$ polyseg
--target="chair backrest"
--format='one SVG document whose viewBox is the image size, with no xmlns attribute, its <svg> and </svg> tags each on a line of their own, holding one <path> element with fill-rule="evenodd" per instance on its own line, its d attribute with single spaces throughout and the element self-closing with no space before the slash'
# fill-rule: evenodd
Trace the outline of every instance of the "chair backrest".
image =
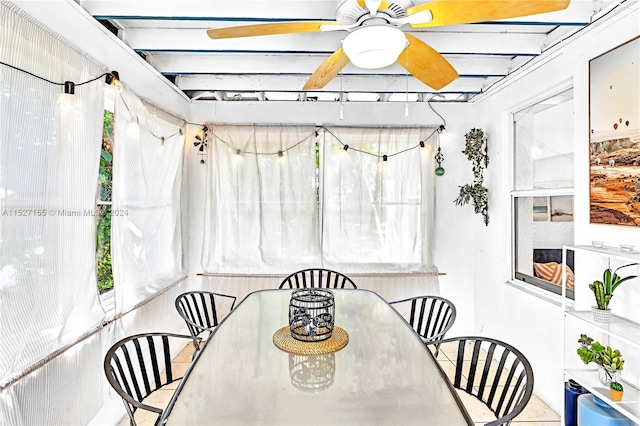
<svg viewBox="0 0 640 426">
<path fill-rule="evenodd" d="M 145 333 L 127 337 L 114 344 L 107 353 L 104 360 L 104 371 L 109 383 L 123 400 L 132 425 L 136 424 L 134 415 L 137 409 L 143 409 L 157 414 L 159 420 L 163 410 L 157 407 L 142 403 L 145 398 L 158 389 L 170 383 L 180 380 L 182 376 L 177 377 L 174 373 L 172 366 L 172 355 L 177 354 L 180 349 L 189 343 L 193 343 L 198 351 L 201 338 L 169 333 Z"/>
<path fill-rule="evenodd" d="M 495 339 L 471 336 L 444 339 L 439 342 L 441 351 L 448 360 L 443 360 L 441 355 L 440 364 L 450 362 L 455 365 L 455 371 L 450 379 L 454 387 L 474 396 L 488 407 L 495 415 L 497 419 L 486 424 L 492 426 L 496 425 L 509 424 L 526 406 L 532 395 L 534 383 L 533 371 L 530 364 L 524 355 L 515 348 L 508 344 Z M 436 346 L 436 342 L 428 345 Z M 444 371 L 450 370 L 443 366 Z"/>
<path fill-rule="evenodd" d="M 394 308 L 399 311 L 417 333 L 422 337 L 425 342 L 432 342 L 444 338 L 445 334 L 454 324 L 456 317 L 456 309 L 454 304 L 449 300 L 439 296 L 429 296 L 418 296 L 401 300 L 390 302 L 390 305 L 395 305 Z"/>
<path fill-rule="evenodd" d="M 219 321 L 234 308 L 236 297 L 223 294 L 205 291 L 192 291 L 180 294 L 175 301 L 175 305 L 179 314 L 185 321 L 191 335 L 196 336 L 205 331 L 211 332 L 219 323 Z"/>
<path fill-rule="evenodd" d="M 279 289 L 288 288 L 335 288 L 357 289 L 356 284 L 347 276 L 341 273 L 326 269 L 316 268 L 298 271 L 286 277 L 281 283 Z"/>
</svg>

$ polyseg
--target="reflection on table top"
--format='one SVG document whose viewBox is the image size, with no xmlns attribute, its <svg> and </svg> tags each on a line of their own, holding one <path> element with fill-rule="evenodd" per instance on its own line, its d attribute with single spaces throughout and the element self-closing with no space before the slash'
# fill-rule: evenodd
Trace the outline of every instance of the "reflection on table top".
<svg viewBox="0 0 640 426">
<path fill-rule="evenodd" d="M 272 340 L 275 331 L 288 324 L 288 307 L 291 290 L 264 290 L 250 294 L 217 329 L 195 362 L 164 415 L 168 425 L 221 425 L 244 424 L 283 425 L 389 424 L 456 425 L 471 423 L 468 415 L 431 355 L 414 332 L 390 306 L 375 293 L 364 290 L 334 290 L 336 325 L 346 330 L 349 336 L 349 343 L 341 351 L 324 355 L 293 355 L 278 349 Z"/>
</svg>

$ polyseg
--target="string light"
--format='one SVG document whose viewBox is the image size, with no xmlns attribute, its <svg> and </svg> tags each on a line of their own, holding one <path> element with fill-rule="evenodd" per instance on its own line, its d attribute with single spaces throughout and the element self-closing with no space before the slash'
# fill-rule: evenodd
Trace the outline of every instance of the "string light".
<svg viewBox="0 0 640 426">
<path fill-rule="evenodd" d="M 75 85 L 73 82 L 69 81 L 65 81 L 64 84 L 64 92 L 65 94 L 74 95 L 75 93 Z"/>
<path fill-rule="evenodd" d="M 107 72 L 105 79 L 105 83 L 112 86 L 121 86 L 120 79 L 118 71 L 112 71 L 108 73 Z"/>
<path fill-rule="evenodd" d="M 232 143 L 226 141 L 213 133 L 212 137 L 219 142 L 229 146 L 235 156 L 240 157 L 244 154 L 265 156 L 276 155 L 279 159 L 283 159 L 286 152 L 297 147 L 299 145 L 310 139 L 315 143 L 316 139 L 318 138 L 320 129 L 331 135 L 341 145 L 341 149 L 337 147 L 341 152 L 354 151 L 364 154 L 373 156 L 380 159 L 384 162 L 388 162 L 390 157 L 402 154 L 413 149 L 426 148 L 426 142 L 439 131 L 436 127 L 424 140 L 419 141 L 414 145 L 394 153 L 382 155 L 363 150 L 358 149 L 344 143 L 334 134 L 328 129 L 322 126 L 318 126 L 313 134 L 304 138 L 293 145 L 281 150 L 270 152 L 262 152 L 244 151 L 238 148 L 234 147 Z M 194 125 L 200 125 L 196 123 L 187 123 Z M 423 152 L 429 151 L 425 149 L 420 151 Z"/>
<path fill-rule="evenodd" d="M 75 96 L 75 84 L 70 81 L 64 81 L 64 92 L 59 95 L 58 102 L 59 106 L 63 108 L 68 108 L 74 105 L 76 101 Z"/>
<path fill-rule="evenodd" d="M 431 102 L 432 97 L 427 103 L 430 108 L 443 122 L 444 123 L 440 125 L 438 129 L 438 133 L 444 133 L 446 130 L 446 121 L 443 116 L 436 111 L 432 105 Z M 435 94 L 434 97 L 436 96 Z"/>
<path fill-rule="evenodd" d="M 65 94 L 74 94 L 75 92 L 75 86 L 81 86 L 95 81 L 110 74 L 111 73 L 104 73 L 96 77 L 86 81 L 80 83 L 76 83 L 69 81 L 61 82 L 63 83 L 53 81 L 37 75 L 33 73 L 7 63 L 0 61 L 0 64 L 15 70 L 29 75 L 40 80 L 47 82 L 51 84 L 61 86 L 65 86 Z M 71 92 L 67 93 L 67 90 L 71 90 Z"/>
<path fill-rule="evenodd" d="M 58 99 L 59 105 L 65 107 L 74 105 L 76 101 L 75 96 L 76 87 L 82 86 L 104 78 L 106 83 L 119 89 L 121 85 L 118 71 L 106 72 L 98 76 L 83 82 L 77 83 L 68 80 L 61 83 L 53 81 L 2 61 L 0 61 L 0 65 L 2 65 L 12 69 L 26 74 L 38 79 L 54 85 L 63 86 L 64 88 Z M 126 132 L 128 137 L 138 137 L 139 133 L 139 128 L 142 127 L 136 118 L 136 123 L 128 123 Z M 150 130 L 145 128 L 151 135 L 159 140 L 163 145 L 165 140 L 179 134 L 182 135 L 182 130 L 180 127 L 178 131 L 168 136 L 159 136 L 155 134 Z M 131 112 L 122 95 L 121 100 L 131 115 Z"/>
</svg>

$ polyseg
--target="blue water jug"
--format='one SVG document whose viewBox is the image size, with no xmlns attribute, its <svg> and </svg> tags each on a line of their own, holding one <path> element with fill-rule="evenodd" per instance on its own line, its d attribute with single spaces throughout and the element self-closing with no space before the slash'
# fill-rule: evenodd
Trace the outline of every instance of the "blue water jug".
<svg viewBox="0 0 640 426">
<path fill-rule="evenodd" d="M 591 394 L 583 394 L 578 397 L 578 426 L 633 426 L 633 422 L 609 406 L 607 403 Z"/>
<path fill-rule="evenodd" d="M 564 405 L 564 410 L 565 426 L 577 426 L 577 397 L 590 391 L 584 388 L 577 382 L 573 380 L 569 380 L 568 382 L 565 382 Z"/>
</svg>

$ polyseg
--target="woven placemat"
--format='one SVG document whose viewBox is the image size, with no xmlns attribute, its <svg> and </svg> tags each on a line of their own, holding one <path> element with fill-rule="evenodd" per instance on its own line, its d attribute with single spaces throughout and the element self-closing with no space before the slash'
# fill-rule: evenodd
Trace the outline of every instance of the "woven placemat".
<svg viewBox="0 0 640 426">
<path fill-rule="evenodd" d="M 274 344 L 280 349 L 289 353 L 301 355 L 317 355 L 330 353 L 339 351 L 347 345 L 349 339 L 346 331 L 340 327 L 334 326 L 332 336 L 328 339 L 318 342 L 305 342 L 294 339 L 291 335 L 289 327 L 285 326 L 274 333 L 273 340 Z"/>
</svg>

